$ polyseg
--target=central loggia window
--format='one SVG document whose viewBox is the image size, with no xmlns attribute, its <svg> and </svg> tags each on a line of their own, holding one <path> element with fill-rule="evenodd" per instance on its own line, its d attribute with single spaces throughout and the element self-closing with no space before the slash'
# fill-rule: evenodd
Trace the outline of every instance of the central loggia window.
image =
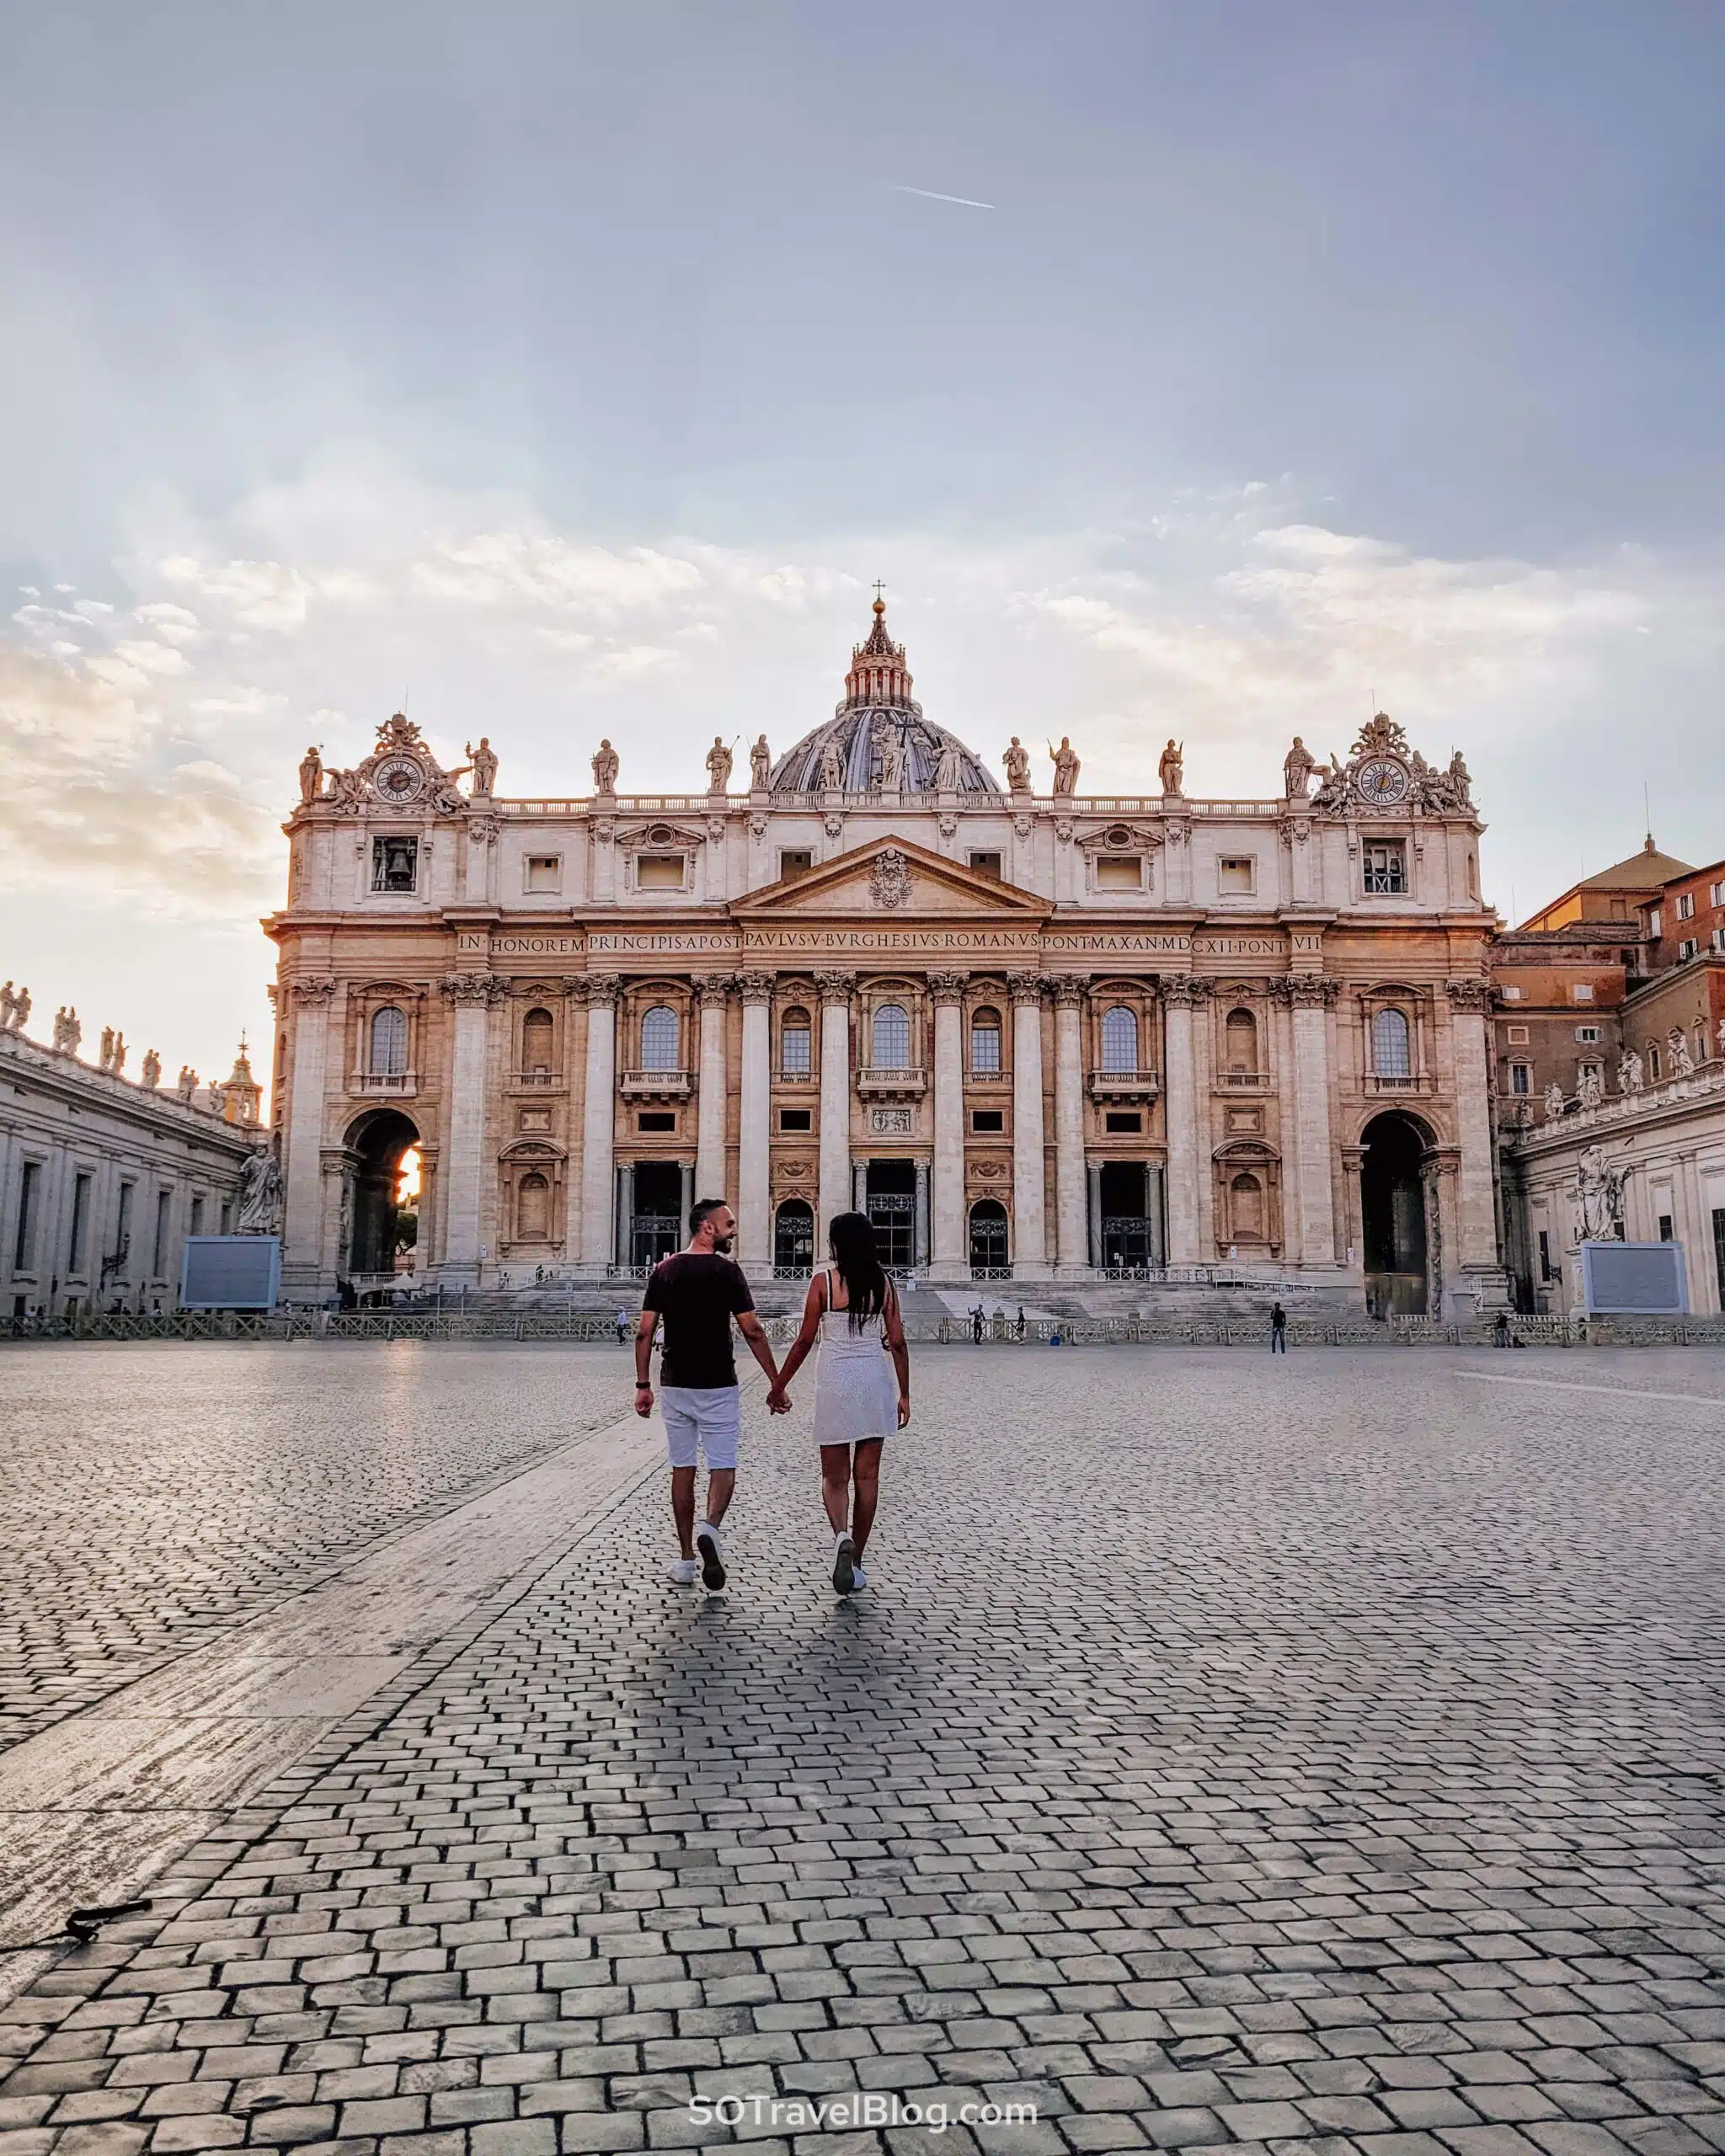
<svg viewBox="0 0 1725 2156">
<path fill-rule="evenodd" d="M 641 1068 L 645 1071 L 668 1072 L 679 1069 L 680 1027 L 676 1012 L 669 1006 L 657 1006 L 648 1010 L 642 1021 L 641 1047 Z"/>
<path fill-rule="evenodd" d="M 881 1006 L 873 1013 L 872 1033 L 872 1068 L 884 1070 L 901 1070 L 909 1067 L 911 1036 L 909 1016 L 902 1006 L 890 1003 Z"/>
<path fill-rule="evenodd" d="M 812 1028 L 808 1011 L 795 1006 L 785 1012 L 781 1028 L 781 1070 L 788 1077 L 807 1078 L 812 1072 Z"/>
<path fill-rule="evenodd" d="M 973 1018 L 971 1032 L 971 1066 L 974 1074 L 983 1076 L 1001 1075 L 1001 1026 L 999 1013 L 991 1007 L 977 1010 Z"/>
<path fill-rule="evenodd" d="M 412 836 L 379 836 L 373 840 L 371 888 L 374 893 L 411 894 L 416 889 L 418 839 Z"/>
<path fill-rule="evenodd" d="M 1114 1006 L 1104 1013 L 1102 1027 L 1103 1070 L 1105 1075 L 1133 1075 L 1138 1069 L 1138 1025 L 1136 1015 L 1129 1006 Z"/>
<path fill-rule="evenodd" d="M 408 1024 L 405 1012 L 398 1006 L 386 1006 L 375 1011 L 371 1021 L 369 1069 L 371 1075 L 380 1076 L 399 1076 L 407 1073 Z"/>
<path fill-rule="evenodd" d="M 1373 1066 L 1375 1074 L 1381 1078 L 1407 1079 L 1411 1075 L 1410 1034 L 1407 1016 L 1397 1008 L 1384 1008 L 1375 1015 L 1372 1029 Z"/>
</svg>

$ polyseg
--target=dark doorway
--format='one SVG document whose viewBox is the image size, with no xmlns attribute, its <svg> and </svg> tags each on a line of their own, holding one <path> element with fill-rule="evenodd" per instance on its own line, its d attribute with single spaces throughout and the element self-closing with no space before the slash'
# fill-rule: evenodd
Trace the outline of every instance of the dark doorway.
<svg viewBox="0 0 1725 2156">
<path fill-rule="evenodd" d="M 792 1199 L 782 1202 L 777 1211 L 774 1232 L 774 1272 L 801 1275 L 812 1271 L 814 1253 L 814 1219 L 811 1207 L 805 1200 Z"/>
<path fill-rule="evenodd" d="M 1424 1132 L 1405 1115 L 1392 1112 L 1375 1118 L 1364 1131 L 1361 1186 L 1365 1285 L 1369 1307 L 1375 1316 L 1427 1314 L 1429 1305 L 1427 1235 L 1422 1164 L 1429 1144 Z"/>
<path fill-rule="evenodd" d="M 631 1262 L 637 1267 L 651 1267 L 681 1247 L 683 1225 L 681 1214 L 683 1174 L 680 1163 L 673 1162 L 637 1162 L 633 1171 L 634 1210 L 631 1227 Z"/>
<path fill-rule="evenodd" d="M 889 1269 L 908 1270 L 915 1262 L 916 1171 L 913 1161 L 900 1160 L 869 1161 L 866 1168 L 865 1209 L 875 1230 L 880 1262 Z"/>
<path fill-rule="evenodd" d="M 351 1132 L 348 1144 L 359 1160 L 355 1174 L 350 1243 L 344 1257 L 344 1268 L 350 1277 L 393 1275 L 401 1224 L 398 1198 L 403 1155 L 420 1141 L 415 1124 L 397 1109 L 386 1109 L 368 1116 Z"/>
<path fill-rule="evenodd" d="M 974 1277 L 985 1278 L 1007 1274 L 1009 1267 L 1007 1215 L 1003 1205 L 996 1199 L 982 1199 L 973 1204 L 969 1217 L 970 1265 Z"/>
<path fill-rule="evenodd" d="M 1098 1179 L 1101 1258 L 1104 1270 L 1145 1269 L 1156 1262 L 1157 1235 L 1151 1209 L 1151 1186 L 1147 1165 L 1142 1162 L 1106 1161 L 1100 1165 Z"/>
</svg>

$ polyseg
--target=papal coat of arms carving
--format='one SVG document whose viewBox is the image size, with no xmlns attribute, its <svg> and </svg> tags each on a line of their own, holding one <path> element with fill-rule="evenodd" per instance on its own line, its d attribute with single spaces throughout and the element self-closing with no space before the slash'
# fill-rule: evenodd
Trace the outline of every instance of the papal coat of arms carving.
<svg viewBox="0 0 1725 2156">
<path fill-rule="evenodd" d="M 896 847 L 886 847 L 877 856 L 871 867 L 869 889 L 872 903 L 884 909 L 895 909 L 904 903 L 910 891 L 910 867 L 906 857 Z"/>
</svg>

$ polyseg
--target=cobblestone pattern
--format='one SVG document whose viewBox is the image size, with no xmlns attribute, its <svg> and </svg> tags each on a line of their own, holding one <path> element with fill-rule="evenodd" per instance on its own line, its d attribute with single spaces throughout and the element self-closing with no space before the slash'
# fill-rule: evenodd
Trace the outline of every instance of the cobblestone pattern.
<svg viewBox="0 0 1725 2156">
<path fill-rule="evenodd" d="M 17 2069 L 0 2087 L 0 2156 L 120 2156 L 242 2147 L 369 2156 L 510 2156 L 724 2144 L 727 2132 L 689 2119 L 690 2093 L 1036 2101 L 1035 2126 L 798 2134 L 768 2119 L 754 2143 L 780 2156 L 918 2150 L 1306 2149 L 1395 2156 L 1699 2156 L 1725 2148 L 1725 1934 L 1720 1897 L 1725 1372 L 1712 1358 L 1591 1357 L 1585 1392 L 1562 1357 L 1514 1358 L 1554 1389 L 1493 1387 L 1432 1360 L 1124 1353 L 985 1361 L 955 1349 L 917 1361 L 918 1424 L 891 1445 L 869 1593 L 834 1604 L 807 1427 L 750 1417 L 725 1597 L 667 1589 L 662 1491 L 649 1486 L 371 1733 L 279 1794 L 280 1812 L 200 1851 L 160 1928 L 75 1956 L 0 2019 Z M 1714 1387 L 1719 1406 L 1638 1397 Z"/>
<path fill-rule="evenodd" d="M 622 1350 L 472 1348 L 401 1343 L 359 1346 L 34 1346 L 0 1357 L 5 1503 L 0 1516 L 0 1750 L 35 1733 L 309 1581 L 383 1533 L 440 1513 L 452 1501 L 617 1413 Z"/>
</svg>

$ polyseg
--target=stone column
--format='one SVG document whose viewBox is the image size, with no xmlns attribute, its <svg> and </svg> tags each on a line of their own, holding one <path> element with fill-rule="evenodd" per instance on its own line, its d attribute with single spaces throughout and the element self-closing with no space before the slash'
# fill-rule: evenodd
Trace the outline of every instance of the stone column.
<svg viewBox="0 0 1725 2156">
<path fill-rule="evenodd" d="M 932 1273 L 936 1278 L 959 1279 L 968 1276 L 964 1177 L 964 1068 L 962 997 L 965 977 L 957 973 L 931 974 L 927 983 L 934 1004 L 933 1103 Z"/>
<path fill-rule="evenodd" d="M 919 1157 L 914 1163 L 915 1197 L 912 1267 L 919 1272 L 927 1271 L 930 1258 L 930 1162 Z"/>
<path fill-rule="evenodd" d="M 1063 1273 L 1080 1274 L 1091 1263 L 1087 1233 L 1082 1058 L 1082 1020 L 1087 980 L 1071 976 L 1056 981 L 1055 1102 L 1057 1264 Z"/>
<path fill-rule="evenodd" d="M 739 1194 L 738 1204 L 740 1258 L 746 1264 L 769 1266 L 772 1260 L 770 1189 L 771 1044 L 771 1006 L 773 990 L 772 975 L 747 973 L 740 979 L 743 1004 L 743 1031 L 740 1100 Z"/>
<path fill-rule="evenodd" d="M 1033 973 L 1011 975 L 1009 984 L 1013 1008 L 1013 1270 L 1015 1278 L 1044 1277 L 1047 1271 L 1042 1027 L 1043 979 Z"/>
<path fill-rule="evenodd" d="M 1338 993 L 1338 983 L 1301 975 L 1286 982 L 1292 1017 L 1293 1203 L 1295 1252 L 1301 1266 L 1332 1267 L 1337 1259 L 1332 1176 L 1327 1012 Z"/>
<path fill-rule="evenodd" d="M 323 1183 L 322 1158 L 330 1009 L 336 982 L 327 976 L 300 976 L 288 983 L 288 995 L 294 1013 L 291 1080 L 287 1122 L 282 1286 L 284 1296 L 317 1300 L 323 1292 Z M 94 1218 L 88 1229 L 93 1251 L 99 1238 Z"/>
<path fill-rule="evenodd" d="M 1210 980 L 1182 974 L 1163 974 L 1158 979 L 1164 1014 L 1164 1065 L 1162 1081 L 1167 1150 L 1168 1263 L 1175 1266 L 1197 1263 L 1201 1260 L 1202 1179 L 1208 1172 L 1200 1139 L 1200 1105 L 1197 1093 L 1193 1035 L 1194 1010 L 1206 1006 L 1214 990 Z"/>
<path fill-rule="evenodd" d="M 593 975 L 587 981 L 588 1021 L 582 1141 L 582 1209 L 580 1262 L 583 1268 L 602 1273 L 612 1259 L 614 1233 L 614 1145 L 616 1083 L 616 1008 L 619 984 L 616 976 Z"/>
<path fill-rule="evenodd" d="M 721 975 L 697 980 L 695 985 L 698 1013 L 697 1115 L 697 1150 L 695 1166 L 696 1198 L 725 1198 L 725 1129 L 727 1102 L 725 1033 L 729 978 Z"/>
<path fill-rule="evenodd" d="M 824 972 L 815 977 L 821 1000 L 819 1194 L 815 1251 L 824 1251 L 831 1219 L 851 1208 L 850 1136 L 852 1099 L 850 1009 L 853 976 L 846 973 Z"/>
<path fill-rule="evenodd" d="M 1456 1236 L 1450 1269 L 1461 1294 L 1476 1308 L 1494 1309 L 1508 1302 L 1507 1284 L 1497 1245 L 1494 1166 L 1486 1033 L 1489 991 L 1483 978 L 1468 977 L 1448 981 L 1459 1160 L 1456 1193 Z M 1455 1312 L 1458 1316 L 1471 1315 L 1471 1309 Z"/>
<path fill-rule="evenodd" d="M 480 1276 L 480 1218 L 483 1173 L 488 1020 L 490 1004 L 506 991 L 505 982 L 488 974 L 471 973 L 445 977 L 441 990 L 452 1012 L 452 1043 L 450 1059 L 447 1135 L 442 1155 L 445 1201 L 445 1235 L 441 1276 L 450 1285 L 477 1284 Z"/>
</svg>

